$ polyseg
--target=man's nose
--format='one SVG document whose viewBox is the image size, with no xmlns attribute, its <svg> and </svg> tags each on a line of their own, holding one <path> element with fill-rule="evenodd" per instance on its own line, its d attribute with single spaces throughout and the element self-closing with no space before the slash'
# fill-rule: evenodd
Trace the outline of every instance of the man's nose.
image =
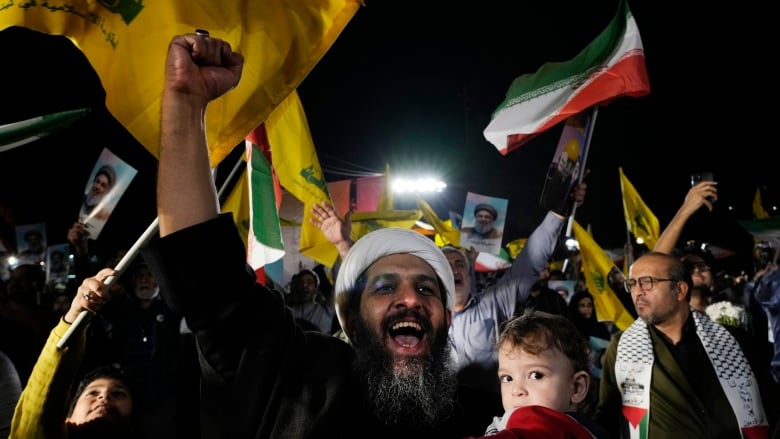
<svg viewBox="0 0 780 439">
<path fill-rule="evenodd" d="M 396 302 L 397 304 L 406 306 L 408 308 L 415 308 L 421 306 L 421 298 L 419 293 L 413 285 L 404 283 L 398 289 L 396 293 Z"/>
</svg>

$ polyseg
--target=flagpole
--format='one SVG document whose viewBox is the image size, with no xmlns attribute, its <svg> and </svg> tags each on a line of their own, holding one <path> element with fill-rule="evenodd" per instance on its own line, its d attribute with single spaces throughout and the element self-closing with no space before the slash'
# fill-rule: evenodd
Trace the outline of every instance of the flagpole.
<svg viewBox="0 0 780 439">
<path fill-rule="evenodd" d="M 113 276 L 109 276 L 103 283 L 106 288 L 110 288 L 114 281 L 122 275 L 141 247 L 148 242 L 158 229 L 158 218 L 156 217 L 142 235 L 128 251 L 124 255 L 114 268 L 118 272 Z M 72 334 L 79 328 L 89 315 L 89 311 L 83 310 L 74 321 L 56 345 L 58 349 L 62 349 L 67 343 Z"/>
<path fill-rule="evenodd" d="M 592 118 L 589 124 L 588 131 L 586 135 L 585 144 L 586 146 L 584 156 L 582 162 L 582 168 L 580 171 L 578 179 L 578 183 L 582 183 L 585 175 L 585 166 L 590 148 L 590 144 L 598 112 L 598 106 L 594 106 L 592 112 Z M 572 211 L 568 219 L 566 234 L 565 236 L 571 236 L 573 221 L 577 207 L 576 203 L 572 206 Z"/>
<path fill-rule="evenodd" d="M 578 178 L 578 184 L 583 182 L 585 174 L 585 166 L 590 148 L 590 144 L 598 112 L 598 106 L 594 106 L 592 109 L 592 118 L 589 124 L 587 133 L 586 134 L 585 145 L 586 145 L 581 167 Z M 571 214 L 569 215 L 567 225 L 565 237 L 567 238 L 571 236 L 574 217 L 577 207 L 577 203 L 573 203 Z M 569 257 L 564 260 L 563 266 L 563 270 L 565 273 L 569 262 Z"/>
<path fill-rule="evenodd" d="M 103 283 L 106 289 L 110 288 L 114 281 L 120 277 L 125 272 L 127 267 L 132 261 L 140 250 L 140 248 L 150 241 L 153 236 L 157 233 L 160 219 L 156 217 L 140 237 L 124 255 L 114 268 L 117 273 L 113 276 L 109 276 Z M 83 309 L 56 345 L 59 350 L 63 349 L 72 335 L 84 322 L 91 313 Z M 242 163 L 244 163 L 243 159 L 239 158 L 228 177 L 221 186 L 218 192 L 218 197 L 221 197 L 231 179 L 240 168 Z M 213 173 L 217 172 L 214 168 Z"/>
</svg>

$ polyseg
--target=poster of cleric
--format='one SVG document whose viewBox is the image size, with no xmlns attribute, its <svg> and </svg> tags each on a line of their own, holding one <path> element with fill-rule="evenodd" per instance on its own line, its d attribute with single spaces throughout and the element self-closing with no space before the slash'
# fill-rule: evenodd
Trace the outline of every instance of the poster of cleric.
<svg viewBox="0 0 780 439">
<path fill-rule="evenodd" d="M 137 170 L 125 162 L 108 149 L 104 147 L 88 179 L 82 198 L 78 221 L 86 226 L 90 239 L 96 240 L 99 236 L 108 219 L 137 172 Z"/>
<path fill-rule="evenodd" d="M 498 255 L 500 253 L 504 227 L 508 205 L 508 199 L 468 192 L 462 218 L 462 224 L 460 238 L 460 246 L 467 249 L 473 247 L 480 252 Z"/>
</svg>

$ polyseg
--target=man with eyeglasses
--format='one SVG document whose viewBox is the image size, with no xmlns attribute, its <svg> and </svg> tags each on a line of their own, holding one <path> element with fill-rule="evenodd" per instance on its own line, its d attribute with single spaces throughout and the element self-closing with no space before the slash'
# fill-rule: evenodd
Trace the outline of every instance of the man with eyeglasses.
<svg viewBox="0 0 780 439">
<path fill-rule="evenodd" d="M 717 182 L 711 181 L 701 181 L 690 188 L 682 204 L 672 219 L 662 232 L 652 251 L 677 255 L 684 263 L 687 270 L 691 275 L 693 286 L 702 286 L 691 293 L 694 297 L 693 302 L 701 303 L 705 308 L 708 304 L 724 301 L 743 305 L 748 313 L 747 330 L 762 343 L 768 343 L 768 335 L 769 325 L 768 320 L 760 304 L 752 294 L 743 294 L 743 287 L 721 277 L 716 279 L 717 269 L 714 256 L 707 246 L 688 241 L 681 249 L 675 247 L 680 239 L 682 232 L 688 221 L 694 214 L 704 208 L 712 212 L 718 195 Z"/>
<path fill-rule="evenodd" d="M 625 286 L 630 293 L 639 317 L 631 326 L 613 337 L 605 354 L 599 402 L 593 418 L 616 438 L 659 438 L 682 437 L 712 438 L 769 437 L 770 427 L 774 427 L 778 412 L 770 399 L 778 392 L 769 378 L 767 367 L 757 357 L 748 334 L 738 329 L 724 327 L 714 322 L 705 314 L 691 309 L 688 302 L 692 283 L 690 274 L 678 258 L 664 253 L 650 252 L 637 259 L 631 267 Z"/>
</svg>

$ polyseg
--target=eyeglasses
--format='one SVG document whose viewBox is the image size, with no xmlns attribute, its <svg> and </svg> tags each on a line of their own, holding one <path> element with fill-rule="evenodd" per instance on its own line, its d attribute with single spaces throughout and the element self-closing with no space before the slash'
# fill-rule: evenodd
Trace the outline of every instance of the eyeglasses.
<svg viewBox="0 0 780 439">
<path fill-rule="evenodd" d="M 627 292 L 631 292 L 634 287 L 638 285 L 642 291 L 647 291 L 652 290 L 656 282 L 678 282 L 678 279 L 667 279 L 657 278 L 650 276 L 643 276 L 636 279 L 628 279 L 624 281 L 624 287 Z"/>
</svg>

